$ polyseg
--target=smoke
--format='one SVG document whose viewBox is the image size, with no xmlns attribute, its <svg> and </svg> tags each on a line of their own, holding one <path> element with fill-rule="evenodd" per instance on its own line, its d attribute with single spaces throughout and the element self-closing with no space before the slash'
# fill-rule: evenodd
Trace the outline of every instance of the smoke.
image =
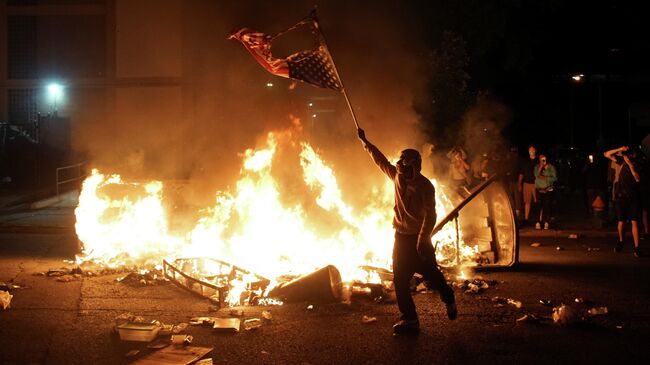
<svg viewBox="0 0 650 365">
<path fill-rule="evenodd" d="M 314 1 L 259 1 L 217 2 L 209 0 L 163 2 L 170 5 L 157 7 L 155 14 L 134 11 L 128 5 L 118 6 L 118 23 L 136 29 L 143 23 L 142 32 L 118 35 L 116 50 L 134 54 L 118 54 L 118 72 L 128 71 L 137 87 L 116 87 L 115 97 L 107 106 L 115 105 L 119 112 L 109 118 L 105 127 L 78 122 L 75 131 L 78 148 L 87 152 L 95 165 L 106 172 L 116 172 L 139 178 L 190 179 L 193 183 L 192 204 L 211 205 L 214 191 L 231 189 L 237 178 L 244 150 L 262 145 L 269 131 L 295 128 L 294 121 L 300 119 L 301 133 L 336 171 L 343 190 L 351 192 L 350 199 L 361 201 L 365 190 L 383 178 L 357 140 L 355 128 L 343 94 L 274 76 L 262 69 L 238 42 L 225 39 L 234 28 L 247 27 L 273 34 L 289 27 L 308 14 L 314 5 Z M 414 95 L 422 91 L 426 80 L 417 72 L 425 47 L 412 22 L 405 14 L 414 11 L 400 1 L 363 1 L 347 2 L 317 1 L 320 22 L 360 124 L 370 140 L 389 156 L 396 156 L 400 149 L 420 147 L 424 141 L 418 129 L 418 118 L 412 109 Z M 277 55 L 282 56 L 303 49 L 293 48 L 288 37 L 278 41 Z M 133 42 L 128 37 L 143 38 L 133 46 L 121 47 L 119 42 Z M 120 22 L 119 17 L 137 17 Z"/>
<path fill-rule="evenodd" d="M 508 106 L 504 104 L 492 95 L 483 91 L 477 95 L 476 102 L 467 111 L 462 118 L 460 130 L 461 132 L 462 145 L 466 146 L 467 150 L 470 155 L 475 155 L 494 152 L 503 149 L 504 142 L 501 133 L 507 125 L 511 123 L 512 117 L 512 112 Z"/>
</svg>

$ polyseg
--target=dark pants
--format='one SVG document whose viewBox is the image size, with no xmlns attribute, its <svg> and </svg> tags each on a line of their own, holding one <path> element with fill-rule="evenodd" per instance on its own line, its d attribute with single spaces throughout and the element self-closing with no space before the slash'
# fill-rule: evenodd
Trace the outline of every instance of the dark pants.
<svg viewBox="0 0 650 365">
<path fill-rule="evenodd" d="M 410 280 L 416 272 L 422 275 L 428 288 L 438 291 L 443 302 L 448 303 L 454 303 L 454 294 L 452 289 L 446 282 L 434 259 L 434 251 L 431 243 L 424 249 L 425 259 L 417 253 L 417 247 L 418 235 L 407 235 L 396 233 L 393 254 L 393 261 L 394 283 L 398 306 L 401 313 L 401 319 L 408 320 L 413 320 L 418 318 L 410 290 Z"/>
<path fill-rule="evenodd" d="M 552 209 L 554 193 L 553 191 L 549 191 L 545 192 L 537 190 L 537 195 L 538 203 L 540 211 L 542 217 L 539 223 L 550 222 L 552 215 Z M 536 216 L 535 219 L 539 218 L 539 216 Z"/>
</svg>

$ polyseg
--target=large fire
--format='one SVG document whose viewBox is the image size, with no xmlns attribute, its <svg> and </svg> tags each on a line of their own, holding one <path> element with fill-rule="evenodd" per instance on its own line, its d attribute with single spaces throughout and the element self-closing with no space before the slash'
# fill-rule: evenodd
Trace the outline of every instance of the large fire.
<svg viewBox="0 0 650 365">
<path fill-rule="evenodd" d="M 181 232 L 172 229 L 163 199 L 164 183 L 159 181 L 141 182 L 123 181 L 119 175 L 105 175 L 94 169 L 84 182 L 76 211 L 76 233 L 85 247 L 79 261 L 91 261 L 113 266 L 129 264 L 143 265 L 186 257 L 213 257 L 271 279 L 284 275 L 299 275 L 327 265 L 336 265 L 344 281 L 368 280 L 368 273 L 358 269 L 362 265 L 390 269 L 393 231 L 391 226 L 393 198 L 392 184 L 387 178 L 384 185 L 372 188 L 368 204 L 360 209 L 345 202 L 334 171 L 306 141 L 296 143 L 296 134 L 289 131 L 269 133 L 262 148 L 245 150 L 239 178 L 233 191 L 216 193 L 213 207 L 201 211 L 193 227 Z M 273 168 L 278 146 L 287 146 L 298 154 L 303 183 L 314 199 L 309 209 L 299 202 L 290 204 L 282 196 Z M 450 262 L 456 259 L 456 231 L 453 224 L 449 224 L 432 238 L 440 262 Z M 436 188 L 438 218 L 444 217 L 453 207 L 440 184 L 432 180 Z M 462 231 L 460 256 L 471 257 L 476 254 L 476 249 L 462 244 Z M 315 209 L 321 210 L 317 216 L 310 214 Z"/>
</svg>

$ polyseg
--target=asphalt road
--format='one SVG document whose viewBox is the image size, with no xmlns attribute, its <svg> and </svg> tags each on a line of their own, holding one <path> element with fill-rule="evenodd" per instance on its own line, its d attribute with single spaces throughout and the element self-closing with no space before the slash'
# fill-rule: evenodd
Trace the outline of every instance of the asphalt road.
<svg viewBox="0 0 650 365">
<path fill-rule="evenodd" d="M 351 305 L 298 303 L 272 307 L 239 307 L 245 318 L 260 317 L 262 310 L 270 310 L 274 318 L 259 329 L 232 334 L 216 333 L 209 328 L 189 327 L 187 332 L 194 337 L 193 345 L 215 347 L 209 355 L 216 364 L 358 364 L 573 363 L 611 363 L 625 361 L 647 364 L 650 357 L 646 348 L 650 335 L 650 258 L 634 259 L 629 246 L 622 254 L 613 253 L 611 239 L 599 238 L 571 239 L 551 236 L 543 238 L 521 237 L 520 264 L 513 269 L 475 274 L 499 282 L 478 295 L 456 290 L 459 318 L 450 322 L 436 293 L 419 293 L 415 297 L 423 330 L 419 336 L 392 337 L 391 326 L 397 318 L 397 306 L 356 299 Z M 135 345 L 119 342 L 112 333 L 114 318 L 121 313 L 127 312 L 168 323 L 186 322 L 193 316 L 228 316 L 228 309 L 210 313 L 210 303 L 172 285 L 143 287 L 135 287 L 115 282 L 118 275 L 84 278 L 66 283 L 33 274 L 66 265 L 62 261 L 75 253 L 77 243 L 74 235 L 64 230 L 34 233 L 26 229 L 13 233 L 0 233 L 0 281 L 10 281 L 25 287 L 14 291 L 10 309 L 0 311 L 0 364 L 128 364 L 148 350 L 130 358 L 124 355 Z M 568 326 L 555 325 L 551 318 L 552 308 L 540 304 L 540 299 L 551 300 L 554 305 L 574 303 L 575 297 L 586 300 L 582 305 L 573 304 L 578 310 L 605 305 L 610 313 Z M 522 301 L 522 308 L 507 304 L 500 307 L 490 299 L 496 296 Z M 541 319 L 540 323 L 517 323 L 524 314 L 534 314 Z M 376 323 L 362 323 L 363 315 L 377 317 Z M 531 242 L 542 243 L 540 247 L 530 247 Z"/>
</svg>

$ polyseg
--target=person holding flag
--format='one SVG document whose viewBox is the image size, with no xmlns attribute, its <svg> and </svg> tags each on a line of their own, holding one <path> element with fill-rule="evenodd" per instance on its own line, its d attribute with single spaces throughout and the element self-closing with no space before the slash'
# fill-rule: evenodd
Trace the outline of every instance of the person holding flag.
<svg viewBox="0 0 650 365">
<path fill-rule="evenodd" d="M 400 320 L 393 327 L 393 334 L 417 334 L 419 330 L 419 321 L 410 291 L 410 281 L 416 271 L 422 275 L 428 288 L 438 291 L 442 300 L 445 304 L 448 317 L 452 321 L 458 316 L 453 289 L 448 285 L 435 260 L 435 252 L 431 240 L 431 234 L 436 222 L 435 201 L 435 190 L 431 182 L 421 174 L 421 156 L 416 149 L 404 149 L 396 165 L 392 165 L 379 149 L 369 142 L 363 129 L 357 128 L 358 137 L 375 163 L 394 183 L 395 200 L 393 225 L 395 229 L 395 238 L 393 252 L 393 262 L 394 284 L 398 305 L 401 315 Z"/>
</svg>

